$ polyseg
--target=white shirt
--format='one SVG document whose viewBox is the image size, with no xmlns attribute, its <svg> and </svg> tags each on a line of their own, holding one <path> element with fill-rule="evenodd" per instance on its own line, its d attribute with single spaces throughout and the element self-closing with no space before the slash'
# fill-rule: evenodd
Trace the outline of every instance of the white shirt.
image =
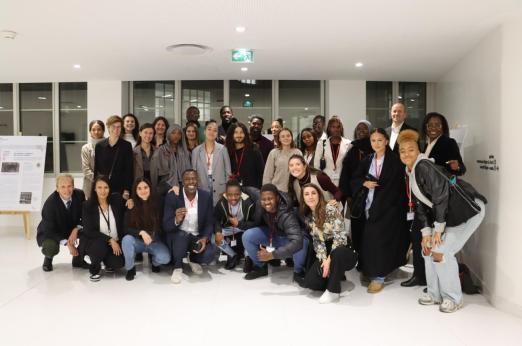
<svg viewBox="0 0 522 346">
<path fill-rule="evenodd" d="M 404 122 L 399 125 L 396 128 L 392 122 L 391 129 L 390 144 L 389 144 L 391 149 L 393 150 L 397 139 L 400 131 L 404 123 Z"/>
<path fill-rule="evenodd" d="M 425 153 L 426 157 L 429 157 L 432 150 L 435 145 L 440 137 L 440 136 L 431 141 L 430 142 L 429 137 L 427 140 L 428 144 L 427 146 L 424 155 Z"/>
<path fill-rule="evenodd" d="M 184 231 L 192 234 L 196 236 L 199 235 L 198 226 L 198 192 L 196 192 L 196 195 L 192 201 L 189 201 L 185 193 L 183 188 L 183 195 L 185 203 L 185 208 L 188 210 L 179 228 Z"/>
<path fill-rule="evenodd" d="M 104 212 L 99 206 L 100 229 L 100 232 L 111 237 L 113 239 L 117 241 L 118 240 L 118 236 L 116 222 L 112 209 L 109 204 L 108 212 Z M 109 223 L 106 223 L 108 219 Z"/>
<path fill-rule="evenodd" d="M 319 141 L 326 140 L 328 137 L 326 133 L 324 131 L 321 136 L 318 140 Z"/>
<path fill-rule="evenodd" d="M 64 200 L 64 199 L 60 197 L 60 198 L 64 204 L 64 205 L 67 210 L 67 204 L 70 200 L 72 206 L 72 198 L 71 198 L 68 200 Z"/>
</svg>

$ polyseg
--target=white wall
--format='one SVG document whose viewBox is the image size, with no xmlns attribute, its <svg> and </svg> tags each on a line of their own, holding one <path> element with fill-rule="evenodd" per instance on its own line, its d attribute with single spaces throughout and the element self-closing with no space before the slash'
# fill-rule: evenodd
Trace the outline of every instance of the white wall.
<svg viewBox="0 0 522 346">
<path fill-rule="evenodd" d="M 87 101 L 88 105 L 88 123 L 93 120 L 100 120 L 105 121 L 111 115 L 122 115 L 122 81 L 89 81 L 87 90 L 88 96 Z"/>
<path fill-rule="evenodd" d="M 346 137 L 352 139 L 353 130 L 360 119 L 366 119 L 366 81 L 362 80 L 331 80 L 326 82 L 326 88 L 327 92 L 326 99 L 326 113 L 327 118 L 333 115 L 338 115 L 342 119 Z"/>
<path fill-rule="evenodd" d="M 451 124 L 469 125 L 469 133 L 464 145 L 465 161 L 469 171 L 464 178 L 474 184 L 489 200 L 485 221 L 465 247 L 464 260 L 482 282 L 485 295 L 493 304 L 502 309 L 522 316 L 522 285 L 520 247 L 522 243 L 522 231 L 519 213 L 522 209 L 522 184 L 520 178 L 521 167 L 518 139 L 520 135 L 520 103 L 522 76 L 522 69 L 520 63 L 522 59 L 522 16 L 506 23 L 492 32 L 486 37 L 456 65 L 439 80 L 436 89 L 436 110 L 451 118 Z M 487 160 L 493 154 L 500 169 L 496 171 L 488 171 L 480 169 L 477 160 Z"/>
</svg>

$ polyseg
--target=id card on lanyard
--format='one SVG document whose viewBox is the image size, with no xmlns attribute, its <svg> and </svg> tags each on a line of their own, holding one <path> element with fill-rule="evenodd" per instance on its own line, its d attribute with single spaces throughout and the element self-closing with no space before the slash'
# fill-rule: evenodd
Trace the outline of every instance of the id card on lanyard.
<svg viewBox="0 0 522 346">
<path fill-rule="evenodd" d="M 273 245 L 273 237 L 275 233 L 274 225 L 274 221 L 271 217 L 269 220 L 269 244 L 270 245 L 266 246 L 266 251 L 270 253 L 274 251 L 275 251 L 275 247 L 271 246 Z"/>
<path fill-rule="evenodd" d="M 407 174 L 405 174 L 406 186 L 406 192 L 408 199 L 408 209 L 409 207 L 407 214 L 407 221 L 413 221 L 415 213 L 414 214 L 413 207 L 412 196 L 411 187 L 409 183 L 409 178 Z"/>
</svg>

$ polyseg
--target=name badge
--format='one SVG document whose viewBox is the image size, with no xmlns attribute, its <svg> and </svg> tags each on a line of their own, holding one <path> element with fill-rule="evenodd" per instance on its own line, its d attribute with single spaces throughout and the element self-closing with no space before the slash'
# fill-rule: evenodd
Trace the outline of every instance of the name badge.
<svg viewBox="0 0 522 346">
<path fill-rule="evenodd" d="M 411 221 L 415 219 L 414 218 L 415 213 L 413 212 L 407 212 L 407 221 Z"/>
<path fill-rule="evenodd" d="M 331 176 L 332 181 L 333 180 L 336 180 L 340 179 L 340 174 L 334 171 Z"/>
<path fill-rule="evenodd" d="M 233 239 L 235 240 L 233 240 L 230 242 L 230 246 L 233 247 L 237 246 L 237 240 Z"/>
<path fill-rule="evenodd" d="M 271 246 L 267 246 L 266 249 L 266 251 L 270 253 L 276 250 L 275 249 L 275 248 Z"/>
</svg>

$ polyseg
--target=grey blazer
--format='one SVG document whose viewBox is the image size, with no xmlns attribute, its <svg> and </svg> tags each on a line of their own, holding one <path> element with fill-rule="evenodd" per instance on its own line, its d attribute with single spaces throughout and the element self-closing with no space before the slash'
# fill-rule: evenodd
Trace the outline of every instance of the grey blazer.
<svg viewBox="0 0 522 346">
<path fill-rule="evenodd" d="M 215 144 L 215 148 L 213 153 L 212 166 L 212 191 L 210 191 L 208 178 L 207 155 L 205 149 L 205 143 L 202 143 L 192 150 L 192 167 L 197 171 L 198 177 L 198 187 L 210 192 L 213 197 L 213 204 L 216 205 L 225 190 L 225 185 L 231 174 L 231 170 L 230 159 L 226 147 L 218 143 Z"/>
</svg>

